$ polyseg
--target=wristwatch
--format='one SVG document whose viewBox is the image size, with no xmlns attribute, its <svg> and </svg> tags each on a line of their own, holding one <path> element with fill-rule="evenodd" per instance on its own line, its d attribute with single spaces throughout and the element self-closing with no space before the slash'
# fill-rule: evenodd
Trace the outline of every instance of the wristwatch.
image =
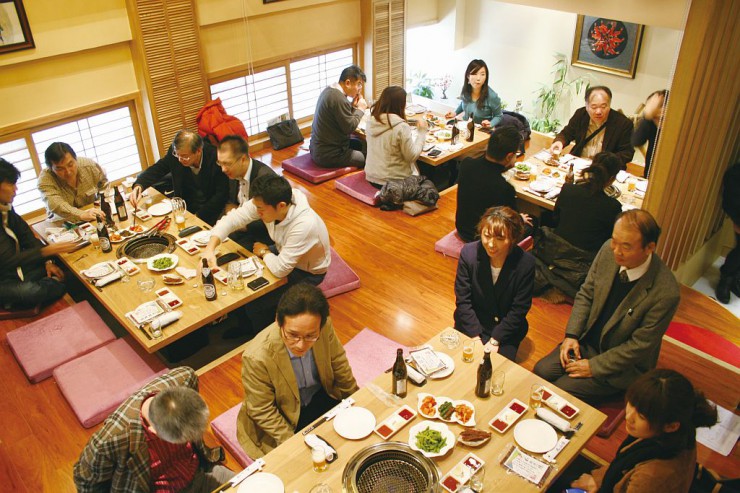
<svg viewBox="0 0 740 493">
<path fill-rule="evenodd" d="M 49 259 L 45 261 L 46 266 L 47 265 L 50 264 L 54 265 L 54 263 L 52 259 Z"/>
<path fill-rule="evenodd" d="M 492 338 L 490 340 L 489 338 L 489 343 L 493 346 L 500 346 L 499 341 L 496 340 Z"/>
<path fill-rule="evenodd" d="M 268 253 L 269 253 L 270 250 L 266 248 L 263 248 L 259 253 L 259 257 L 262 258 Z"/>
</svg>

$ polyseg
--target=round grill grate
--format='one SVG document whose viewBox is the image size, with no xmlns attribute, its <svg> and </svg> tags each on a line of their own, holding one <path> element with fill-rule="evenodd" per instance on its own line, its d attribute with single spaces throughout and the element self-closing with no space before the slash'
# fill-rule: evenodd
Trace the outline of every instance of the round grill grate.
<svg viewBox="0 0 740 493">
<path fill-rule="evenodd" d="M 388 442 L 369 446 L 356 453 L 350 460 L 343 471 L 343 492 L 348 493 L 436 493 L 439 480 L 439 472 L 434 462 L 413 450 L 407 444 L 400 442 Z"/>
<path fill-rule="evenodd" d="M 164 233 L 150 237 L 140 237 L 129 240 L 119 247 L 116 253 L 118 258 L 125 256 L 137 263 L 142 263 L 152 256 L 162 253 L 171 253 L 176 248 L 175 243 L 175 239 L 171 234 Z"/>
</svg>

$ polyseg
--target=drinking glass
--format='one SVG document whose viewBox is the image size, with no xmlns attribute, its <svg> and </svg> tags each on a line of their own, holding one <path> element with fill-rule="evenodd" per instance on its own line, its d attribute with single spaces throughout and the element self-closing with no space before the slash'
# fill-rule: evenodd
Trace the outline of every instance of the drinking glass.
<svg viewBox="0 0 740 493">
<path fill-rule="evenodd" d="M 326 459 L 326 454 L 323 448 L 316 447 L 311 449 L 311 455 L 313 463 L 313 470 L 316 472 L 322 472 L 326 470 L 328 466 Z"/>
<path fill-rule="evenodd" d="M 242 275 L 242 266 L 240 261 L 232 261 L 228 267 L 228 285 L 231 290 L 236 291 L 240 291 L 244 290 L 244 283 Z"/>
<path fill-rule="evenodd" d="M 491 391 L 492 395 L 501 396 L 504 392 L 505 373 L 500 370 L 495 370 L 492 376 Z"/>
<path fill-rule="evenodd" d="M 454 329 L 450 329 L 443 332 L 440 336 L 440 341 L 446 348 L 451 350 L 457 348 L 460 343 L 460 337 L 458 332 Z"/>
<path fill-rule="evenodd" d="M 629 192 L 633 194 L 636 188 L 636 180 L 633 178 L 629 178 L 627 181 L 627 186 L 628 184 L 627 191 Z"/>
<path fill-rule="evenodd" d="M 180 197 L 176 197 L 171 200 L 172 209 L 175 223 L 177 227 L 178 231 L 182 231 L 185 227 L 186 201 Z"/>
<path fill-rule="evenodd" d="M 95 250 L 98 250 L 100 247 L 100 242 L 98 234 L 94 232 L 89 235 L 89 240 Z"/>
<path fill-rule="evenodd" d="M 142 292 L 147 292 L 151 291 L 154 287 L 155 283 L 154 279 L 150 277 L 145 277 L 138 280 L 137 279 L 137 284 L 139 288 Z"/>
<path fill-rule="evenodd" d="M 463 344 L 462 358 L 463 362 L 470 363 L 474 361 L 474 357 L 475 339 L 471 340 L 466 340 Z"/>
<path fill-rule="evenodd" d="M 319 483 L 315 485 L 314 485 L 309 492 L 310 493 L 333 493 L 333 489 L 328 485 L 325 483 Z"/>
<path fill-rule="evenodd" d="M 543 389 L 541 384 L 533 384 L 531 387 L 529 403 L 530 407 L 535 410 L 541 407 L 542 400 L 543 394 Z"/>
<path fill-rule="evenodd" d="M 483 491 L 485 475 L 485 469 L 482 465 L 477 471 L 473 471 L 471 475 L 468 483 L 470 488 L 477 493 L 479 493 Z"/>
</svg>

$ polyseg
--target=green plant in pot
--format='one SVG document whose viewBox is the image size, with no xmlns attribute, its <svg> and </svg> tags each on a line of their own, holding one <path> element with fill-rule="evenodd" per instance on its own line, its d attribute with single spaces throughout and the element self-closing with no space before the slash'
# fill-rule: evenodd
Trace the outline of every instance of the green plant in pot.
<svg viewBox="0 0 740 493">
<path fill-rule="evenodd" d="M 587 74 L 569 80 L 570 64 L 567 56 L 561 53 L 555 53 L 554 56 L 556 60 L 552 68 L 553 82 L 549 85 L 542 85 L 536 93 L 537 97 L 534 104 L 535 108 L 535 114 L 531 121 L 532 130 L 545 133 L 555 133 L 559 129 L 561 121 L 554 115 L 561 105 L 561 101 L 564 96 L 570 96 L 572 90 L 578 95 L 589 87 L 591 82 L 591 76 Z"/>
<path fill-rule="evenodd" d="M 434 97 L 434 93 L 432 87 L 432 82 L 426 73 L 416 72 L 407 80 L 408 87 L 410 88 L 412 93 L 426 98 L 433 99 Z"/>
</svg>

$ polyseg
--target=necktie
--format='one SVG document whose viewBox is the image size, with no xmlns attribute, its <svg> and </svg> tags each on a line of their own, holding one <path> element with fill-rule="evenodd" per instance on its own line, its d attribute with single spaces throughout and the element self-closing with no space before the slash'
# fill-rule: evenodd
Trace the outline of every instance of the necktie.
<svg viewBox="0 0 740 493">
<path fill-rule="evenodd" d="M 2 221 L 3 227 L 8 236 L 14 240 L 16 248 L 16 253 L 20 253 L 20 247 L 19 242 L 14 232 L 9 226 L 9 211 L 5 210 L 2 210 Z M 24 277 L 22 269 L 19 265 L 16 269 L 18 277 L 22 282 L 24 279 Z"/>
<path fill-rule="evenodd" d="M 619 273 L 619 277 L 621 282 L 624 283 L 629 283 L 630 281 L 629 277 L 626 270 L 621 270 Z"/>
</svg>

